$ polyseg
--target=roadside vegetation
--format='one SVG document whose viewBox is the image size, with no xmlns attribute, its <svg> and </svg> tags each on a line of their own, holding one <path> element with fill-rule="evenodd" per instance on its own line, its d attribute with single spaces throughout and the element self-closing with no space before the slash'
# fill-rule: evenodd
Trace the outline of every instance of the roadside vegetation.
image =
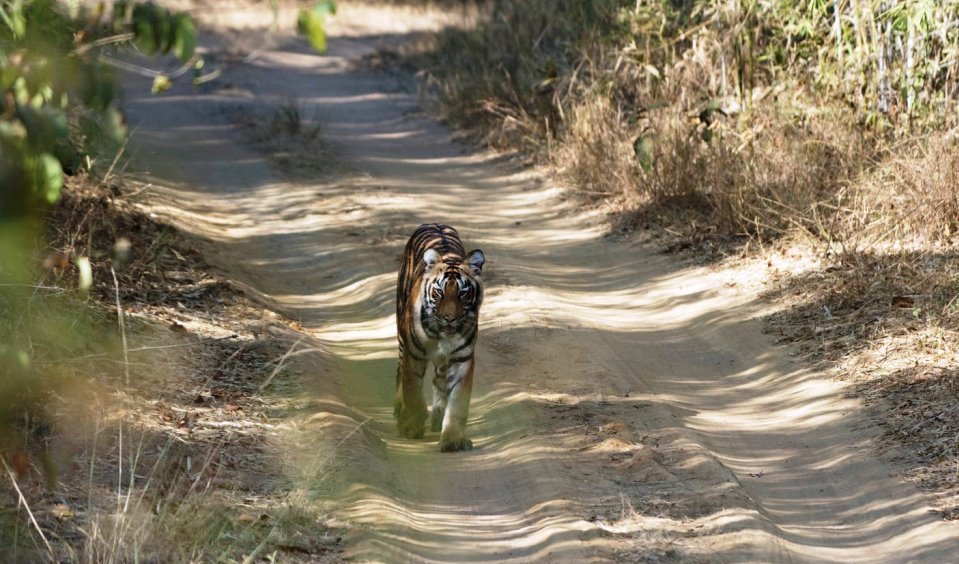
<svg viewBox="0 0 959 564">
<path fill-rule="evenodd" d="M 123 176 L 127 130 L 122 110 L 118 76 L 122 70 L 152 77 L 153 92 L 159 96 L 177 80 L 203 82 L 209 78 L 196 51 L 197 34 L 192 17 L 145 2 L 118 2 L 86 7 L 47 0 L 0 1 L 0 562 L 179 562 L 270 558 L 337 559 L 337 537 L 324 533 L 323 516 L 300 494 L 294 494 L 270 438 L 281 419 L 295 409 L 299 374 L 288 358 L 294 340 L 273 315 L 249 301 L 203 261 L 189 238 L 143 213 L 136 196 L 148 187 L 135 186 Z M 325 47 L 322 20 L 334 7 L 325 1 L 301 12 L 300 31 L 315 48 Z"/>
<path fill-rule="evenodd" d="M 859 382 L 861 390 L 881 411 L 890 436 L 907 444 L 906 473 L 937 494 L 944 517 L 959 518 L 955 468 L 959 467 L 959 332 L 959 262 L 956 236 L 959 229 L 959 59 L 959 3 L 916 0 L 897 2 L 829 0 L 806 2 L 564 0 L 546 3 L 498 0 L 488 4 L 488 14 L 472 29 L 450 29 L 422 48 L 405 53 L 405 62 L 420 69 L 422 88 L 446 119 L 488 145 L 552 167 L 570 184 L 570 196 L 610 211 L 614 231 L 666 235 L 669 249 L 692 249 L 711 260 L 752 257 L 769 270 L 769 297 L 789 306 L 769 320 L 769 329 L 783 341 L 798 341 L 808 361 L 825 361 L 842 378 Z"/>
</svg>

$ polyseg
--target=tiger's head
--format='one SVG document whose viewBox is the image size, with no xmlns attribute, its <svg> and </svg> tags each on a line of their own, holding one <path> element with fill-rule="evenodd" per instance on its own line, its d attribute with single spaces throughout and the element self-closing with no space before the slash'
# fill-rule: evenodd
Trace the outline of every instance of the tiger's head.
<svg viewBox="0 0 959 564">
<path fill-rule="evenodd" d="M 428 334 L 434 338 L 458 333 L 467 334 L 475 326 L 483 295 L 481 279 L 482 268 L 485 262 L 485 256 L 481 250 L 472 250 L 463 261 L 458 257 L 448 257 L 444 260 L 435 249 L 428 249 L 423 256 L 425 269 L 423 274 L 421 323 Z"/>
</svg>

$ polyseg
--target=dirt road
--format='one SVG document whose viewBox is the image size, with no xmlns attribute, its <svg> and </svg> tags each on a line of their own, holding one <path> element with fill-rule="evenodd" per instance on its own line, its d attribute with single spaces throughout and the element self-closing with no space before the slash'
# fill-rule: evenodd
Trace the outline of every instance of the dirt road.
<svg viewBox="0 0 959 564">
<path fill-rule="evenodd" d="M 288 432 L 278 437 L 293 486 L 325 506 L 346 529 L 347 555 L 359 561 L 591 561 L 596 560 L 778 562 L 944 562 L 959 551 L 959 530 L 929 514 L 925 500 L 870 449 L 874 432 L 840 386 L 796 365 L 760 331 L 753 297 L 724 272 L 686 266 L 637 243 L 604 240 L 601 221 L 579 211 L 550 182 L 450 141 L 450 132 L 417 110 L 416 99 L 397 77 L 361 70 L 353 63 L 384 39 L 396 40 L 403 30 L 377 28 L 378 18 L 344 15 L 322 58 L 294 39 L 283 39 L 251 62 L 232 65 L 209 92 L 184 88 L 153 98 L 146 80 L 127 87 L 137 166 L 151 185 L 146 206 L 202 240 L 207 256 L 259 300 L 301 324 L 314 368 L 306 413 L 290 421 Z M 436 221 L 456 225 L 469 247 L 481 247 L 488 258 L 476 381 L 468 430 L 477 448 L 467 453 L 439 454 L 435 432 L 419 442 L 396 436 L 391 404 L 396 352 L 392 297 L 402 244 L 416 225 Z M 258 144 L 236 124 L 236 116 L 290 106 L 293 99 L 305 123 L 316 117 L 333 153 L 305 154 L 302 147 Z"/>
</svg>

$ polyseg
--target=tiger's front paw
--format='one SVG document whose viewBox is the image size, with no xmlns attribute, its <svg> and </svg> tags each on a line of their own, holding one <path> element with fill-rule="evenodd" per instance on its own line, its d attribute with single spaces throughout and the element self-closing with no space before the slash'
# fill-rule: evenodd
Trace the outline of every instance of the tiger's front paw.
<svg viewBox="0 0 959 564">
<path fill-rule="evenodd" d="M 401 409 L 399 415 L 397 423 L 397 428 L 400 435 L 406 438 L 413 439 L 422 439 L 425 433 L 425 426 L 426 414 L 425 410 L 421 412 L 411 412 L 407 410 Z"/>
<path fill-rule="evenodd" d="M 466 437 L 452 438 L 447 434 L 445 433 L 441 435 L 440 442 L 440 448 L 441 452 L 453 452 L 467 450 L 472 450 L 473 446 L 472 441 Z"/>
</svg>

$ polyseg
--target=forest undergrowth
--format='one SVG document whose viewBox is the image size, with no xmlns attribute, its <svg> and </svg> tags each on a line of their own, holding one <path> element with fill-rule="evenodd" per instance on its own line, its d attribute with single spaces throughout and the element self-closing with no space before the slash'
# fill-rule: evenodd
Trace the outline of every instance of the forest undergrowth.
<svg viewBox="0 0 959 564">
<path fill-rule="evenodd" d="M 105 183 L 84 176 L 67 179 L 60 201 L 51 209 L 42 246 L 36 248 L 37 279 L 18 298 L 7 293 L 5 306 L 20 313 L 7 318 L 18 326 L 1 328 L 16 332 L 30 344 L 32 356 L 23 361 L 21 378 L 3 380 L 3 482 L 0 488 L 0 556 L 11 561 L 126 562 L 139 561 L 195 561 L 283 555 L 288 559 L 337 560 L 339 537 L 324 525 L 327 516 L 290 484 L 275 436 L 286 417 L 302 409 L 302 368 L 288 355 L 298 342 L 282 320 L 249 299 L 202 260 L 195 243 L 171 226 L 156 222 L 131 202 L 142 187 L 119 181 Z M 76 256 L 90 257 L 90 288 L 81 290 Z"/>
<path fill-rule="evenodd" d="M 0 562 L 175 562 L 287 557 L 290 562 L 338 560 L 338 538 L 323 525 L 326 518 L 290 481 L 277 450 L 276 430 L 285 417 L 300 409 L 301 367 L 289 357 L 298 340 L 289 326 L 248 298 L 202 259 L 196 241 L 154 218 L 142 205 L 150 185 L 136 185 L 123 175 L 127 132 L 118 84 L 117 67 L 152 73 L 154 93 L 161 94 L 175 79 L 204 78 L 192 17 L 148 3 L 111 3 L 96 10 L 44 0 L 31 0 L 0 5 L 0 282 Z M 309 14 L 307 39 L 318 42 L 325 3 Z M 128 61 L 134 54 L 153 68 L 140 67 Z"/>
<path fill-rule="evenodd" d="M 691 250 L 696 257 L 728 266 L 747 262 L 766 271 L 766 297 L 785 306 L 767 319 L 767 327 L 780 341 L 796 343 L 801 356 L 852 382 L 875 409 L 906 475 L 934 494 L 944 518 L 959 518 L 959 243 L 959 118 L 959 2 L 830 1 L 793 3 L 681 1 L 564 0 L 548 4 L 499 0 L 487 4 L 488 14 L 471 29 L 452 29 L 389 58 L 418 70 L 422 92 L 446 120 L 488 146 L 552 168 L 568 183 L 570 198 L 608 210 L 613 234 L 645 233 L 669 250 Z"/>
</svg>

